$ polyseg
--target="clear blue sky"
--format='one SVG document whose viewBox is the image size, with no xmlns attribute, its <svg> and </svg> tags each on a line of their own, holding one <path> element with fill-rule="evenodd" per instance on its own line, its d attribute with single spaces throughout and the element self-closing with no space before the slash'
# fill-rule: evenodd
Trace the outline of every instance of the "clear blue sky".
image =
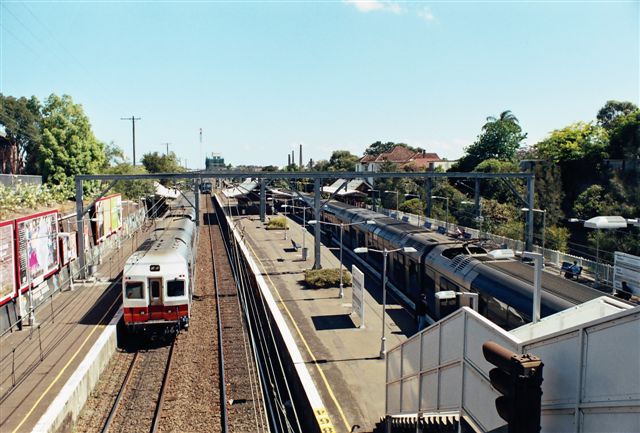
<svg viewBox="0 0 640 433">
<path fill-rule="evenodd" d="M 51 93 L 68 94 L 84 106 L 99 140 L 116 143 L 131 156 L 131 124 L 119 118 L 134 115 L 143 118 L 137 125 L 137 154 L 164 150 L 164 142 L 193 168 L 204 165 L 197 132 L 203 128 L 203 152 L 220 152 L 231 164 L 286 164 L 288 154 L 303 142 L 305 159 L 328 159 L 332 150 L 345 149 L 360 155 L 372 141 L 401 141 L 455 160 L 476 137 L 487 116 L 509 109 L 518 117 L 532 144 L 572 122 L 593 120 L 599 108 L 609 99 L 639 101 L 640 2 L 371 2 L 330 1 L 168 2 L 1 2 L 0 7 L 0 89 L 5 95 L 46 97 Z"/>
</svg>

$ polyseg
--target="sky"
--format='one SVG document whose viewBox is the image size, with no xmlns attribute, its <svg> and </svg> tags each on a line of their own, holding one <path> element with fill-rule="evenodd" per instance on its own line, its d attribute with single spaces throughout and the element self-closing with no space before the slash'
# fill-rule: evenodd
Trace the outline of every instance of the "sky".
<svg viewBox="0 0 640 433">
<path fill-rule="evenodd" d="M 149 151 L 165 152 L 166 145 L 192 168 L 204 167 L 204 154 L 219 153 L 232 165 L 286 165 L 288 155 L 302 143 L 304 161 L 329 159 L 333 150 L 347 150 L 361 156 L 368 145 L 378 140 L 408 143 L 452 160 L 460 157 L 481 131 L 486 118 L 511 109 L 528 135 L 526 144 L 533 145 L 553 131 L 578 121 L 592 121 L 608 99 L 640 102 L 640 2 L 481 1 L 201 1 L 181 2 L 1 1 L 0 6 L 0 92 L 6 95 L 45 98 L 52 93 L 69 95 L 85 109 L 98 140 L 118 145 L 132 158 L 132 124 L 120 118 L 136 116 L 136 158 Z"/>
</svg>

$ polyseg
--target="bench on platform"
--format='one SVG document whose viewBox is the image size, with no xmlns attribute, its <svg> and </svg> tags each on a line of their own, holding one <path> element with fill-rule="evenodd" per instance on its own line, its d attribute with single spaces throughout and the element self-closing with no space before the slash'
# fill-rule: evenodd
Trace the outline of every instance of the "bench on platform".
<svg viewBox="0 0 640 433">
<path fill-rule="evenodd" d="M 432 223 L 430 222 L 425 222 L 423 226 L 423 227 L 427 229 L 431 229 L 432 225 Z"/>
<path fill-rule="evenodd" d="M 437 228 L 437 232 L 440 234 L 445 234 L 446 232 L 446 228 L 442 226 L 440 226 Z"/>
<path fill-rule="evenodd" d="M 574 264 L 570 262 L 563 262 L 561 266 L 561 273 L 564 272 L 564 277 L 570 279 L 574 277 L 577 279 L 581 274 L 583 267 L 576 264 Z"/>
</svg>

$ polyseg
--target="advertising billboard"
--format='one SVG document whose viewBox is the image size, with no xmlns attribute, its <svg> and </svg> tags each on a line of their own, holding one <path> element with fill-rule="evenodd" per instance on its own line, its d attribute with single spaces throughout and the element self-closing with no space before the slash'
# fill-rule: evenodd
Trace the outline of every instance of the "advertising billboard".
<svg viewBox="0 0 640 433">
<path fill-rule="evenodd" d="M 60 233 L 59 236 L 61 243 L 61 257 L 62 265 L 66 265 L 71 261 L 77 258 L 77 238 L 76 236 L 77 232 L 68 232 L 64 233 Z"/>
<path fill-rule="evenodd" d="M 14 238 L 14 221 L 0 222 L 0 305 L 11 299 L 15 296 L 16 292 Z"/>
<path fill-rule="evenodd" d="M 16 224 L 16 233 L 18 244 L 18 282 L 21 290 L 27 288 L 29 284 L 36 285 L 55 272 L 58 268 L 59 253 L 58 248 L 58 210 L 53 210 L 17 219 Z"/>
<path fill-rule="evenodd" d="M 101 198 L 95 204 L 94 222 L 95 232 L 94 230 L 96 243 L 99 243 L 118 230 L 122 227 L 122 201 L 120 193 Z"/>
</svg>

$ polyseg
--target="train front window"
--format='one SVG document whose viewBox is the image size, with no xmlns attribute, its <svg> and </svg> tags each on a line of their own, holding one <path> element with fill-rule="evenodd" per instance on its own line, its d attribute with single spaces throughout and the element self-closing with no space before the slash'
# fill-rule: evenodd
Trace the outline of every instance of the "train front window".
<svg viewBox="0 0 640 433">
<path fill-rule="evenodd" d="M 184 296 L 185 292 L 185 282 L 181 280 L 175 280 L 173 281 L 168 281 L 167 284 L 167 294 L 171 297 Z"/>
<path fill-rule="evenodd" d="M 126 282 L 125 295 L 127 299 L 143 299 L 143 282 Z"/>
</svg>

